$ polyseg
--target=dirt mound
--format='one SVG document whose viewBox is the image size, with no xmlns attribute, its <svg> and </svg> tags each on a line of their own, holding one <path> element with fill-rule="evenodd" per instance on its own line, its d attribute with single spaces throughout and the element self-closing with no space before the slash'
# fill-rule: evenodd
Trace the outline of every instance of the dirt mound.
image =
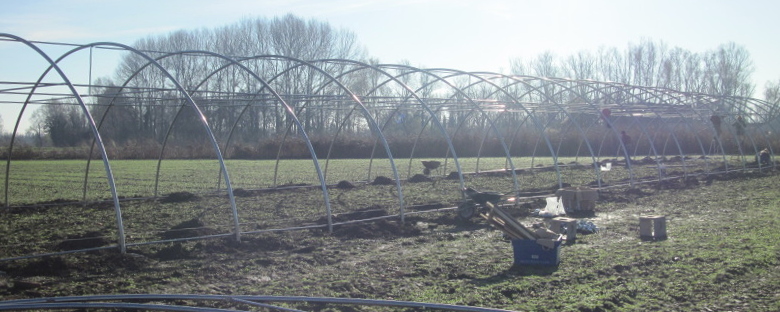
<svg viewBox="0 0 780 312">
<path fill-rule="evenodd" d="M 233 250 L 262 251 L 273 251 L 292 250 L 298 247 L 297 239 L 289 233 L 263 233 L 258 235 L 252 235 L 242 236 L 241 243 L 236 243 L 232 238 L 228 241 L 217 241 L 207 250 L 212 251 L 219 248 L 221 252 Z"/>
<path fill-rule="evenodd" d="M 598 187 L 599 185 L 603 187 L 604 186 L 608 186 L 609 184 L 604 182 L 603 180 L 601 181 L 595 180 L 588 183 L 586 184 L 589 186 L 591 186 Z"/>
<path fill-rule="evenodd" d="M 196 218 L 189 220 L 185 221 L 174 226 L 170 229 L 162 233 L 162 237 L 165 239 L 173 239 L 178 238 L 193 237 L 216 234 L 218 232 L 214 229 L 208 228 L 200 219 Z"/>
<path fill-rule="evenodd" d="M 694 188 L 699 186 L 700 184 L 699 180 L 694 176 L 689 176 L 685 178 L 679 178 L 664 180 L 659 182 L 653 183 L 658 189 L 679 189 Z"/>
<path fill-rule="evenodd" d="M 89 264 L 94 267 L 89 271 L 96 272 L 100 269 L 104 270 L 108 272 L 116 271 L 117 269 L 138 270 L 143 268 L 150 264 L 152 260 L 140 254 L 132 253 L 121 254 L 118 250 L 103 250 L 98 253 L 90 257 Z M 85 271 L 82 267 L 80 270 Z"/>
<path fill-rule="evenodd" d="M 66 276 L 74 266 L 60 257 L 53 256 L 19 262 L 12 262 L 4 264 L 0 268 L 11 275 L 21 277 L 44 276 Z"/>
<path fill-rule="evenodd" d="M 623 190 L 617 189 L 604 189 L 599 191 L 599 201 L 607 202 L 624 203 L 634 202 L 637 199 L 641 197 L 653 195 L 653 193 L 640 188 L 628 188 Z"/>
<path fill-rule="evenodd" d="M 366 219 L 387 216 L 387 212 L 383 208 L 379 206 L 371 206 L 366 208 L 347 213 L 337 214 L 332 216 L 332 222 L 342 222 Z M 326 216 L 319 219 L 319 224 L 326 224 L 327 222 Z"/>
<path fill-rule="evenodd" d="M 252 191 L 241 188 L 236 188 L 238 189 L 233 189 L 233 195 L 237 197 L 251 197 L 256 195 L 256 193 Z"/>
<path fill-rule="evenodd" d="M 415 183 L 425 182 L 429 182 L 433 180 L 432 179 L 424 175 L 420 174 L 415 174 L 413 177 L 408 180 L 408 182 Z"/>
<path fill-rule="evenodd" d="M 106 235 L 107 233 L 100 231 L 92 231 L 82 234 L 68 236 L 56 246 L 58 250 L 75 250 L 92 248 L 106 246 L 112 243 L 112 239 Z"/>
<path fill-rule="evenodd" d="M 355 188 L 355 185 L 349 181 L 343 180 L 336 185 L 336 188 L 341 189 L 351 189 Z"/>
<path fill-rule="evenodd" d="M 154 255 L 155 258 L 162 260 L 171 260 L 184 259 L 192 257 L 191 251 L 187 249 L 180 243 L 176 243 L 170 246 L 165 247 L 157 251 Z"/>
<path fill-rule="evenodd" d="M 394 180 L 387 177 L 381 176 L 377 176 L 373 182 L 370 184 L 375 185 L 390 185 L 394 184 Z"/>
<path fill-rule="evenodd" d="M 340 238 L 353 239 L 360 238 L 364 239 L 379 238 L 385 238 L 403 236 L 415 236 L 421 234 L 421 230 L 417 227 L 400 225 L 398 221 L 396 220 L 381 219 L 374 222 L 365 222 L 345 224 L 334 226 L 333 235 Z"/>
<path fill-rule="evenodd" d="M 684 182 L 686 186 L 692 187 L 694 186 L 698 186 L 700 185 L 700 181 L 694 176 L 690 176 L 686 178 L 685 178 Z"/>
<path fill-rule="evenodd" d="M 399 225 L 396 219 L 382 219 L 371 222 L 359 222 L 344 224 L 338 224 L 333 227 L 333 235 L 337 237 L 348 239 L 359 238 L 381 238 L 419 235 L 422 231 L 412 226 L 407 226 Z M 347 213 L 332 215 L 332 222 L 337 223 L 369 219 L 388 216 L 387 212 L 380 206 L 373 206 Z M 318 224 L 327 224 L 327 217 L 323 217 L 318 220 Z M 327 228 L 323 230 L 327 233 Z"/>
<path fill-rule="evenodd" d="M 159 200 L 162 203 L 173 203 L 193 201 L 201 199 L 196 195 L 189 192 L 183 191 L 181 192 L 177 192 L 171 193 L 164 197 Z"/>
</svg>

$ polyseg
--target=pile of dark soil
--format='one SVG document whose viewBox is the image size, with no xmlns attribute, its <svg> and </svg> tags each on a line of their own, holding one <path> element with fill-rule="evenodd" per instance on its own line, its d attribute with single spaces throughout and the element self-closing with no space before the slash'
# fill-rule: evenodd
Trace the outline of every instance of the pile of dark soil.
<svg viewBox="0 0 780 312">
<path fill-rule="evenodd" d="M 359 222 L 335 225 L 333 228 L 333 236 L 346 239 L 367 238 L 382 238 L 419 235 L 422 232 L 417 228 L 400 224 L 396 218 L 388 218 L 386 219 L 381 219 L 371 222 Z M 332 222 L 338 223 L 376 218 L 388 216 L 387 212 L 382 208 L 378 206 L 372 206 L 359 210 L 342 214 L 332 215 Z M 319 224 L 327 224 L 327 217 L 322 217 L 316 222 Z M 323 230 L 327 233 L 327 228 Z"/>
<path fill-rule="evenodd" d="M 194 218 L 180 223 L 174 226 L 170 229 L 162 233 L 162 237 L 165 239 L 172 239 L 189 237 L 193 237 L 216 234 L 218 232 L 216 230 L 208 227 L 198 218 Z"/>
<path fill-rule="evenodd" d="M 333 222 L 342 222 L 366 219 L 387 216 L 387 212 L 383 208 L 379 206 L 372 206 L 354 211 L 348 213 L 336 214 L 332 216 Z M 322 217 L 319 221 L 320 224 L 325 224 L 327 221 L 326 217 Z"/>
<path fill-rule="evenodd" d="M 355 188 L 355 185 L 349 181 L 343 180 L 336 185 L 336 188 L 341 189 L 351 189 Z"/>
<path fill-rule="evenodd" d="M 75 250 L 92 248 L 106 246 L 112 243 L 113 239 L 109 238 L 107 233 L 100 231 L 91 231 L 84 234 L 74 235 L 70 235 L 57 245 L 57 250 Z"/>
<path fill-rule="evenodd" d="M 241 188 L 235 188 L 237 189 L 233 189 L 233 195 L 237 197 L 250 197 L 258 195 L 256 193 L 256 192 L 251 191 Z"/>
<path fill-rule="evenodd" d="M 288 233 L 280 234 L 267 233 L 256 236 L 249 236 L 242 238 L 241 248 L 243 247 L 253 251 L 275 251 L 292 250 L 297 248 L 299 238 Z"/>
<path fill-rule="evenodd" d="M 381 176 L 377 176 L 373 182 L 370 184 L 375 185 L 390 185 L 394 184 L 394 180 L 387 177 Z"/>
<path fill-rule="evenodd" d="M 159 201 L 162 203 L 175 203 L 193 201 L 201 199 L 196 195 L 189 192 L 183 191 L 181 192 L 177 192 L 171 193 L 167 196 L 160 199 Z"/>
<path fill-rule="evenodd" d="M 433 180 L 432 179 L 424 175 L 420 174 L 415 174 L 413 177 L 408 180 L 408 182 L 415 183 L 425 182 L 429 182 Z"/>
<path fill-rule="evenodd" d="M 50 257 L 46 257 L 20 262 L 11 262 L 0 265 L 0 269 L 14 276 L 21 277 L 44 276 L 67 276 L 73 266 L 62 258 L 55 256 Z"/>
<path fill-rule="evenodd" d="M 399 220 L 382 219 L 372 222 L 364 222 L 345 224 L 334 226 L 333 235 L 340 238 L 351 239 L 365 239 L 382 238 L 401 237 L 416 236 L 421 234 L 421 230 L 417 227 L 400 224 Z"/>
<path fill-rule="evenodd" d="M 172 245 L 161 249 L 154 254 L 154 257 L 160 260 L 171 260 L 184 259 L 192 257 L 191 252 L 187 249 L 180 243 L 175 243 Z"/>
</svg>

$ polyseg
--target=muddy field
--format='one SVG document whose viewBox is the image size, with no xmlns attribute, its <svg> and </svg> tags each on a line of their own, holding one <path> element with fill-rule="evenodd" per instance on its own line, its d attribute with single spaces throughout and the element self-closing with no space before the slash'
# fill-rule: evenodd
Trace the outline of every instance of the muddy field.
<svg viewBox="0 0 780 312">
<path fill-rule="evenodd" d="M 594 216 L 576 216 L 599 226 L 598 233 L 579 233 L 576 243 L 561 246 L 561 264 L 549 267 L 514 266 L 510 241 L 483 221 L 459 222 L 452 210 L 437 210 L 409 215 L 402 225 L 396 217 L 336 226 L 333 233 L 318 229 L 245 235 L 240 243 L 224 238 L 130 248 L 125 256 L 114 250 L 108 250 L 1 263 L 0 295 L 5 300 L 29 298 L 107 294 L 172 294 L 261 295 L 355 298 L 428 302 L 512 310 L 563 311 L 644 311 L 648 310 L 685 311 L 780 311 L 780 254 L 777 210 L 780 203 L 780 182 L 771 172 L 680 179 L 628 188 L 602 189 Z M 668 240 L 644 241 L 639 238 L 638 215 L 664 214 L 668 221 Z M 288 307 L 310 311 L 416 311 L 421 309 L 310 303 L 280 304 Z M 534 210 L 544 206 L 543 199 L 528 199 L 506 209 L 526 225 L 549 220 L 532 216 Z M 388 215 L 381 205 L 335 216 L 336 222 Z M 238 303 L 220 302 L 190 302 L 181 300 L 169 304 L 263 310 Z"/>
</svg>

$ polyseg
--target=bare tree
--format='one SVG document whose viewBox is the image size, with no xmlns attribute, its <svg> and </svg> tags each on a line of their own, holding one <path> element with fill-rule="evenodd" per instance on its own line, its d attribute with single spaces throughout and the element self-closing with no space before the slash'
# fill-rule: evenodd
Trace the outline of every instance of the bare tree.
<svg viewBox="0 0 780 312">
<path fill-rule="evenodd" d="M 772 121 L 777 119 L 780 115 L 780 80 L 773 82 L 766 82 L 764 93 L 764 100 L 769 104 L 768 111 L 766 115 L 767 121 Z"/>
<path fill-rule="evenodd" d="M 144 38 L 135 42 L 134 47 L 145 51 L 153 57 L 163 56 L 159 51 L 173 52 L 191 50 L 214 51 L 239 61 L 249 69 L 269 80 L 278 74 L 284 73 L 272 80 L 273 87 L 283 94 L 295 95 L 285 100 L 297 108 L 305 127 L 310 130 L 327 128 L 326 123 L 334 119 L 324 111 L 316 112 L 307 108 L 309 102 L 296 95 L 311 94 L 318 92 L 335 92 L 333 87 L 323 89 L 319 87 L 328 84 L 328 79 L 311 68 L 292 61 L 259 59 L 252 56 L 273 54 L 306 60 L 329 59 L 344 59 L 361 60 L 366 58 L 366 52 L 358 43 L 355 35 L 349 31 L 335 29 L 327 23 L 302 19 L 290 14 L 272 19 L 243 19 L 235 24 L 213 29 L 181 30 L 162 36 Z M 196 54 L 178 54 L 158 60 L 197 99 L 212 129 L 219 136 L 228 134 L 236 123 L 242 123 L 237 137 L 257 138 L 258 133 L 284 132 L 290 122 L 284 108 L 277 102 L 271 105 L 258 102 L 241 114 L 241 109 L 263 86 L 256 82 L 249 74 L 221 58 Z M 133 89 L 134 111 L 138 125 L 137 134 L 162 140 L 177 111 L 182 108 L 182 102 L 160 71 L 150 68 L 139 71 L 147 62 L 137 55 L 127 55 L 116 73 L 117 85 L 132 77 L 129 88 L 122 92 L 129 93 Z M 328 72 L 338 72 L 337 63 L 319 64 Z M 209 96 L 199 97 L 198 90 L 209 90 Z M 185 137 L 189 132 L 179 133 Z"/>
<path fill-rule="evenodd" d="M 566 60 L 565 65 L 565 69 L 568 73 L 568 76 L 574 79 L 597 79 L 597 73 L 596 68 L 597 60 L 589 51 L 581 51 L 576 54 L 569 56 Z"/>
<path fill-rule="evenodd" d="M 598 69 L 601 73 L 601 81 L 627 82 L 629 79 L 629 73 L 627 63 L 623 55 L 619 52 L 617 48 L 605 48 L 603 47 L 599 49 L 597 65 Z"/>
<path fill-rule="evenodd" d="M 753 94 L 755 87 L 750 81 L 750 77 L 754 70 L 752 61 L 748 52 L 745 48 L 734 43 L 729 43 L 720 46 L 717 50 L 708 53 L 704 60 L 704 64 L 709 84 L 706 93 L 727 96 L 734 96 L 749 97 Z"/>
</svg>

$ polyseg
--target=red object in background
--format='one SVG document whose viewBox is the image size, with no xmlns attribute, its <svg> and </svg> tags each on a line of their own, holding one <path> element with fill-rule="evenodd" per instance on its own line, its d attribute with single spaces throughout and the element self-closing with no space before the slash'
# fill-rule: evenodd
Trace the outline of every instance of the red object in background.
<svg viewBox="0 0 780 312">
<path fill-rule="evenodd" d="M 606 126 L 609 128 L 611 128 L 610 122 L 607 120 L 610 118 L 611 114 L 611 110 L 607 108 L 606 108 L 601 111 L 602 116 L 601 117 L 604 121 Z"/>
</svg>

